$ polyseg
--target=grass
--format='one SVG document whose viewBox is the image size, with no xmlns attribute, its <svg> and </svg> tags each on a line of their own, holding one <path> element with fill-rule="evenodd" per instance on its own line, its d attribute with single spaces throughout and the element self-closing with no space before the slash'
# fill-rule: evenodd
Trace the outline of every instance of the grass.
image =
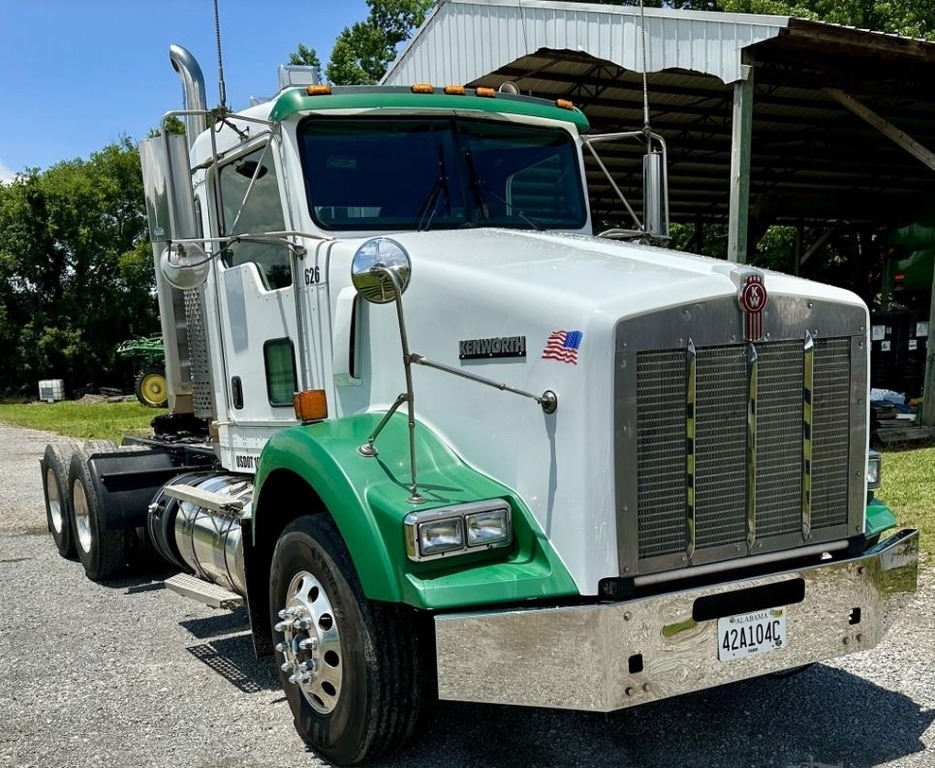
<svg viewBox="0 0 935 768">
<path fill-rule="evenodd" d="M 150 423 L 154 417 L 166 411 L 145 407 L 137 402 L 99 402 L 91 403 L 64 401 L 55 403 L 0 404 L 0 422 L 11 425 L 54 432 L 81 440 L 98 439 L 108 439 L 119 443 L 124 434 L 151 434 Z"/>
<path fill-rule="evenodd" d="M 879 498 L 891 508 L 897 517 L 901 526 L 920 529 L 920 543 L 921 565 L 935 564 L 935 446 L 902 451 L 884 452 L 882 458 L 882 482 L 878 494 Z"/>
</svg>

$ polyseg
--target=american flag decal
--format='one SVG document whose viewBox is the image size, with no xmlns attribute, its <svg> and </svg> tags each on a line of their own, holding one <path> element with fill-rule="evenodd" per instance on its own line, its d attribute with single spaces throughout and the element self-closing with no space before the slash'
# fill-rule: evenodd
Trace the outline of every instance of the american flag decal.
<svg viewBox="0 0 935 768">
<path fill-rule="evenodd" d="M 584 333 L 578 330 L 570 331 L 560 330 L 550 334 L 541 355 L 542 359 L 551 359 L 566 363 L 577 364 L 578 352 Z"/>
</svg>

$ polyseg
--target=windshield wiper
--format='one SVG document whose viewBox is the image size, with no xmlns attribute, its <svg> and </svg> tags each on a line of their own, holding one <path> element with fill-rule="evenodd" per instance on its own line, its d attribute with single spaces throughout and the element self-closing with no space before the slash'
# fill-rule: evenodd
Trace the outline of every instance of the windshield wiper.
<svg viewBox="0 0 935 768">
<path fill-rule="evenodd" d="M 446 201 L 446 214 L 450 216 L 451 210 L 451 198 L 448 186 L 448 178 L 444 158 L 443 148 L 438 146 L 438 175 L 425 201 L 420 209 L 415 222 L 417 231 L 423 231 L 428 230 L 437 209 L 440 196 L 444 193 Z"/>
<path fill-rule="evenodd" d="M 464 153 L 466 167 L 469 175 L 470 185 L 476 208 L 479 213 L 479 219 L 492 219 L 486 200 L 485 193 L 489 193 L 497 201 L 504 204 L 508 210 L 512 208 L 511 204 L 491 190 L 477 175 L 470 149 L 466 149 Z M 538 231 L 544 231 L 545 227 L 529 218 L 523 211 L 513 208 L 513 213 L 520 218 L 532 228 Z"/>
</svg>

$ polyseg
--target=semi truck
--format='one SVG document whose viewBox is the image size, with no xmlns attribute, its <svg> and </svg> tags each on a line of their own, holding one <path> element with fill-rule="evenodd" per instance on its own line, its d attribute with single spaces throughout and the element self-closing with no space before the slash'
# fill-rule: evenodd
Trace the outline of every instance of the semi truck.
<svg viewBox="0 0 935 768">
<path fill-rule="evenodd" d="M 113 444 L 49 445 L 41 463 L 49 528 L 60 554 L 78 558 L 92 581 L 110 579 L 132 564 L 160 561 L 177 571 L 165 586 L 217 608 L 244 610 L 258 651 L 273 657 L 299 736 L 338 765 L 377 759 L 412 735 L 427 704 L 436 698 L 608 712 L 871 649 L 917 590 L 918 532 L 897 529 L 891 509 L 874 497 L 881 464 L 868 454 L 868 311 L 848 291 L 736 263 L 676 252 L 647 242 L 666 206 L 648 198 L 638 225 L 595 233 L 587 191 L 587 174 L 606 170 L 585 115 L 570 103 L 545 101 L 509 91 L 455 86 L 331 87 L 296 67 L 283 67 L 277 94 L 238 112 L 206 110 L 202 70 L 187 50 L 173 45 L 169 55 L 183 86 L 185 135 L 165 131 L 140 146 L 164 344 L 169 408 L 153 420 L 154 435 Z M 650 182 L 664 149 L 650 134 L 619 136 L 646 142 Z"/>
</svg>

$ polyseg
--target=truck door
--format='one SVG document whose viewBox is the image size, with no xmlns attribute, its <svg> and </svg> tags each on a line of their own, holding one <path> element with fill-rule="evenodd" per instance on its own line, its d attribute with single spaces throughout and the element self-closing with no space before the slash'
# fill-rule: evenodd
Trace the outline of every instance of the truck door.
<svg viewBox="0 0 935 768">
<path fill-rule="evenodd" d="M 280 237 L 256 238 L 257 234 L 284 231 L 286 227 L 275 152 L 269 143 L 223 162 L 218 177 L 221 196 L 220 229 L 224 235 L 252 235 L 251 239 L 231 242 L 223 248 L 217 260 L 217 292 L 227 418 L 221 420 L 219 435 L 224 463 L 231 469 L 253 470 L 259 453 L 272 431 L 284 422 L 294 422 L 293 393 L 298 389 L 296 297 L 290 249 Z"/>
</svg>

